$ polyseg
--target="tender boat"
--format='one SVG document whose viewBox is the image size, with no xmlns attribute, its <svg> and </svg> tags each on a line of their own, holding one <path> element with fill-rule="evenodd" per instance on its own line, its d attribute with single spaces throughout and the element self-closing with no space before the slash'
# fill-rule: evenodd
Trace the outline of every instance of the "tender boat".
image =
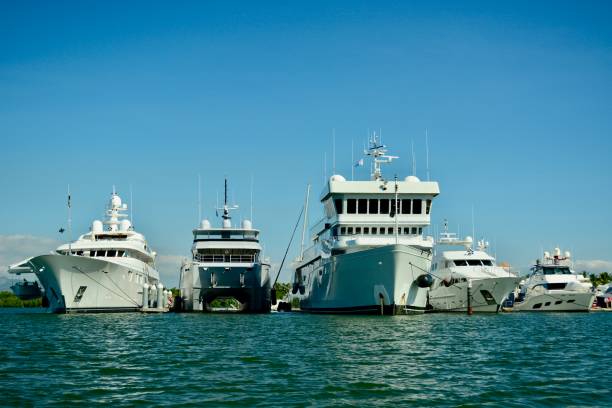
<svg viewBox="0 0 612 408">
<path fill-rule="evenodd" d="M 389 163 L 398 157 L 386 155 L 387 151 L 374 134 L 365 153 L 372 163 L 371 179 L 366 181 L 349 181 L 340 175 L 333 175 L 324 186 L 320 199 L 325 215 L 311 230 L 311 246 L 300 254 L 294 265 L 293 294 L 301 293 L 300 307 L 302 311 L 317 313 L 400 314 L 425 312 L 427 289 L 433 281 L 429 274 L 432 252 L 433 238 L 424 235 L 424 229 L 429 226 L 433 199 L 439 194 L 438 182 L 420 181 L 414 174 L 403 179 L 384 179 L 380 165 Z"/>
<path fill-rule="evenodd" d="M 563 257 L 559 248 L 555 248 L 553 257 L 545 251 L 543 262 L 537 261 L 536 265 L 532 267 L 530 275 L 522 282 L 520 290 L 513 305 L 512 311 L 590 311 L 595 295 L 591 290 L 591 285 L 583 280 L 582 276 L 575 273 L 570 267 L 570 253 L 566 251 Z"/>
<path fill-rule="evenodd" d="M 486 250 L 488 245 L 484 240 L 478 242 L 477 250 L 473 250 L 473 238 L 467 237 L 463 240 L 457 239 L 456 234 L 445 231 L 434 247 L 435 254 L 432 264 L 432 274 L 434 282 L 428 293 L 429 303 L 433 311 L 456 312 L 498 312 L 509 293 L 517 287 L 520 279 L 505 269 L 497 265 L 495 258 L 488 254 Z M 464 250 L 447 250 L 442 247 L 462 246 Z"/>
</svg>

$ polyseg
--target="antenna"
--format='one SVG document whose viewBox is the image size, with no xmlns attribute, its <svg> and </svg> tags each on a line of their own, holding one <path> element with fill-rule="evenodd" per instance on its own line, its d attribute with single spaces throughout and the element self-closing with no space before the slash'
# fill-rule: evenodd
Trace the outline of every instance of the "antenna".
<svg viewBox="0 0 612 408">
<path fill-rule="evenodd" d="M 201 176 L 202 175 L 198 174 L 198 225 L 202 220 L 202 208 L 201 189 Z"/>
<path fill-rule="evenodd" d="M 414 150 L 414 142 L 412 139 L 411 144 L 412 163 L 412 175 L 415 176 L 416 176 L 416 162 Z"/>
<path fill-rule="evenodd" d="M 472 203 L 472 241 L 473 243 L 476 242 L 475 231 L 474 212 L 474 206 Z M 472 248 L 474 248 L 474 244 L 472 244 Z"/>
<path fill-rule="evenodd" d="M 130 219 L 132 226 L 134 225 L 133 212 L 133 187 L 131 183 L 130 186 Z"/>
<path fill-rule="evenodd" d="M 306 232 L 308 224 L 308 213 L 309 199 L 311 184 L 307 184 L 307 189 L 304 208 L 304 214 L 303 227 L 301 244 L 300 255 L 300 261 L 303 260 L 304 254 L 304 249 Z"/>
<path fill-rule="evenodd" d="M 251 223 L 254 223 L 253 218 L 253 195 L 254 177 L 252 172 L 251 174 L 250 193 L 250 219 Z"/>
<path fill-rule="evenodd" d="M 68 194 L 67 198 L 68 216 L 68 227 L 69 242 L 68 244 L 69 248 L 69 252 L 70 256 L 72 254 L 71 250 L 72 236 L 72 232 L 71 221 L 72 223 L 71 216 L 71 201 L 70 186 L 68 183 Z M 113 187 L 113 192 L 114 190 L 114 185 Z"/>
<path fill-rule="evenodd" d="M 354 181 L 354 171 L 356 163 L 354 161 L 354 141 L 352 138 L 351 143 L 351 181 Z"/>
<path fill-rule="evenodd" d="M 336 142 L 335 144 L 336 139 L 335 128 L 333 128 L 332 131 L 332 173 L 335 174 L 336 174 L 336 159 L 335 148 Z"/>
<path fill-rule="evenodd" d="M 426 169 L 427 181 L 430 181 L 430 177 L 429 158 L 429 153 L 428 134 L 428 130 L 426 127 L 425 132 L 426 152 Z"/>
</svg>

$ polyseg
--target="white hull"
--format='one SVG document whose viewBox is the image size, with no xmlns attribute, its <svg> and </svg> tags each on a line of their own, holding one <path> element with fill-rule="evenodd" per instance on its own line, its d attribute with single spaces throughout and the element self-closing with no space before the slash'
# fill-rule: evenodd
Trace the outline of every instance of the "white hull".
<svg viewBox="0 0 612 408">
<path fill-rule="evenodd" d="M 471 297 L 471 307 L 473 312 L 497 312 L 509 293 L 513 291 L 518 284 L 520 279 L 515 277 L 498 277 L 472 280 Z M 467 312 L 468 303 L 467 300 L 468 282 L 459 282 L 448 287 L 441 286 L 429 291 L 429 302 L 434 311 L 453 312 Z"/>
<path fill-rule="evenodd" d="M 50 310 L 55 313 L 72 312 L 107 312 L 134 311 L 142 308 L 143 300 L 143 283 L 158 283 L 157 272 L 143 263 L 133 260 L 129 260 L 122 264 L 107 261 L 102 258 L 94 258 L 54 254 L 38 256 L 30 260 L 33 269 L 45 290 Z"/>
<path fill-rule="evenodd" d="M 558 291 L 550 291 L 546 293 L 534 295 L 528 295 L 523 302 L 515 302 L 512 309 L 513 312 L 557 312 L 585 312 L 589 311 L 592 305 L 595 295 L 589 292 L 577 292 L 560 290 Z"/>
<path fill-rule="evenodd" d="M 382 313 L 386 314 L 407 313 L 420 313 L 425 312 L 427 289 L 418 286 L 416 281 L 419 276 L 427 274 L 431 264 L 431 252 L 402 245 L 389 245 L 387 246 L 339 255 L 315 261 L 312 270 L 303 275 L 305 294 L 300 303 L 300 308 L 304 311 L 315 313 Z"/>
</svg>

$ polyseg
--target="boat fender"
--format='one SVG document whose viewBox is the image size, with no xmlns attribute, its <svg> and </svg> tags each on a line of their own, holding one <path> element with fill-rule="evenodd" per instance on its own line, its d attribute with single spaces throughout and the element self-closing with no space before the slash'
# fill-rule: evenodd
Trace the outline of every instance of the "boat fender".
<svg viewBox="0 0 612 408">
<path fill-rule="evenodd" d="M 416 280 L 417 285 L 421 288 L 427 288 L 431 287 L 433 283 L 433 279 L 431 275 L 429 274 L 423 274 L 419 276 L 418 276 Z"/>
<path fill-rule="evenodd" d="M 292 286 L 292 294 L 297 294 L 298 290 L 298 285 L 295 281 Z"/>
</svg>

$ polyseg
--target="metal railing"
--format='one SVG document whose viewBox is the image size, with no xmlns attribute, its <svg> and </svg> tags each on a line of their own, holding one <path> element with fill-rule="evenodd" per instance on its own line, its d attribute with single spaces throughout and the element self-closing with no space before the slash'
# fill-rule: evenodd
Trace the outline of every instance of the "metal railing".
<svg viewBox="0 0 612 408">
<path fill-rule="evenodd" d="M 203 254 L 194 254 L 194 260 L 201 262 L 229 263 L 251 263 L 255 262 L 255 255 L 241 255 Z"/>
</svg>

